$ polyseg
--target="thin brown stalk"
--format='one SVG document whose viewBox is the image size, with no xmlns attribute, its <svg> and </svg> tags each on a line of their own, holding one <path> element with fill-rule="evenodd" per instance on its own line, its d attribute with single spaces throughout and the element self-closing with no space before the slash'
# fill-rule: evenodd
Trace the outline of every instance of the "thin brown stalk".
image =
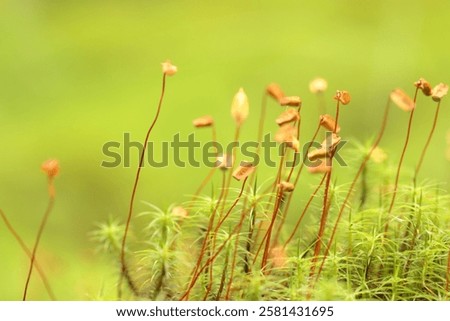
<svg viewBox="0 0 450 321">
<path fill-rule="evenodd" d="M 196 264 L 192 273 L 192 279 L 196 274 L 201 265 L 201 262 L 204 256 L 205 252 L 206 249 L 209 242 L 210 234 L 212 230 L 214 223 L 216 214 L 222 198 L 223 197 L 225 192 L 226 173 L 224 170 L 222 173 L 222 188 L 218 199 L 216 203 L 210 216 L 210 217 L 207 229 L 205 233 L 205 236 L 199 254 Z M 210 281 L 212 281 L 212 275 L 210 275 Z M 194 282 L 191 279 L 191 283 Z M 187 293 L 187 296 L 189 296 L 189 293 Z"/>
<path fill-rule="evenodd" d="M 326 175 L 326 180 L 323 201 L 322 213 L 320 221 L 319 231 L 318 232 L 317 241 L 314 248 L 314 254 L 312 259 L 312 263 L 310 271 L 310 277 L 312 278 L 315 272 L 316 264 L 321 250 L 322 244 L 322 239 L 325 229 L 329 212 L 329 208 L 327 205 L 329 201 L 329 191 L 333 167 L 332 166 L 333 159 L 334 153 L 334 149 L 331 153 L 329 160 L 330 162 L 330 171 Z M 336 133 L 338 123 L 339 119 L 340 101 L 337 99 L 336 112 L 335 123 L 335 127 L 332 133 Z"/>
<path fill-rule="evenodd" d="M 27 276 L 22 299 L 24 301 L 26 301 L 29 284 L 34 266 L 35 266 L 35 260 L 37 251 L 43 231 L 49 216 L 53 208 L 55 200 L 55 196 L 53 184 L 53 178 L 49 177 L 48 183 L 49 193 L 49 198 L 47 208 L 41 221 L 36 238 L 31 255 L 30 264 Z"/>
<path fill-rule="evenodd" d="M 294 186 L 296 187 L 300 178 L 303 169 L 307 158 L 308 152 L 315 140 L 320 130 L 321 126 L 320 121 L 318 125 L 318 126 L 313 135 L 313 136 L 310 141 L 303 157 L 302 162 L 297 172 L 296 177 L 294 181 Z M 293 192 L 289 194 L 286 202 L 286 206 L 284 207 L 283 214 L 284 219 L 286 219 L 294 192 Z M 282 226 L 280 226 L 279 229 L 280 231 Z M 278 241 L 277 237 L 275 240 Z M 281 233 L 277 233 L 278 235 Z"/>
<path fill-rule="evenodd" d="M 410 114 L 405 141 L 397 169 L 396 176 L 394 184 L 394 188 L 393 193 L 388 211 L 384 229 L 384 235 L 385 237 L 388 231 L 390 215 L 393 209 L 395 202 L 397 194 L 398 184 L 400 176 L 401 169 L 404 158 L 408 145 L 409 142 L 412 125 L 413 115 L 414 117 L 415 108 L 410 112 Z M 416 88 L 413 101 L 414 101 L 414 105 L 415 107 L 417 97 L 417 95 L 419 88 Z"/>
<path fill-rule="evenodd" d="M 286 153 L 287 149 L 287 145 L 283 149 L 283 153 L 281 157 L 278 171 L 277 176 L 273 185 L 272 194 L 276 189 L 280 190 L 277 193 L 270 223 L 267 231 L 262 243 L 265 241 L 266 242 L 263 254 L 262 263 L 262 269 L 266 266 L 268 254 L 270 248 L 271 236 L 274 225 L 279 209 L 282 198 L 283 192 L 281 187 L 278 187 L 281 180 L 283 166 Z M 269 200 L 269 206 L 272 200 L 272 195 Z M 259 252 L 260 248 L 258 251 Z"/>
<path fill-rule="evenodd" d="M 314 191 L 311 195 L 302 212 L 300 216 L 297 221 L 295 226 L 289 237 L 285 243 L 283 249 L 285 249 L 290 242 L 291 242 L 297 231 L 309 207 L 315 197 L 316 197 L 317 193 L 323 184 L 325 180 L 326 176 L 326 174 L 324 174 L 320 182 Z"/>
<path fill-rule="evenodd" d="M 275 179 L 272 184 L 268 186 L 266 190 L 265 189 L 264 194 L 269 192 L 269 190 L 271 190 L 269 199 L 267 203 L 268 204 L 266 210 L 268 211 L 270 206 L 272 203 L 273 196 L 277 190 L 277 186 L 280 182 L 282 174 L 282 171 L 284 160 L 286 156 L 288 150 L 288 146 L 287 143 L 282 143 L 282 147 L 283 147 L 279 165 L 276 178 Z"/>
<path fill-rule="evenodd" d="M 207 290 L 205 294 L 205 300 L 209 294 L 210 290 L 212 289 L 213 279 L 213 270 L 211 267 L 209 270 L 205 270 L 205 272 L 209 273 L 209 278 Z M 213 252 L 214 253 L 216 245 L 216 239 L 217 235 L 216 230 L 215 230 L 210 237 L 212 240 L 212 248 L 209 248 L 208 253 L 209 258 Z M 226 181 L 225 171 L 223 171 L 222 180 L 222 191 L 216 206 L 215 209 L 215 213 L 217 213 L 217 210 L 220 203 L 220 199 L 223 195 L 225 188 L 225 179 Z"/>
<path fill-rule="evenodd" d="M 310 271 L 309 282 L 308 288 L 306 294 L 306 300 L 308 301 L 312 298 L 313 290 L 315 285 L 315 281 L 313 278 L 316 265 L 316 260 L 313 260 L 318 256 L 314 256 Z M 325 206 L 326 207 L 326 211 L 328 212 L 331 206 L 332 198 L 333 200 L 334 193 L 332 192 Z M 318 236 L 315 240 L 312 245 L 316 245 L 319 242 L 321 242 L 321 240 Z M 325 174 L 326 178 L 327 177 L 329 175 Z"/>
<path fill-rule="evenodd" d="M 198 197 L 205 187 L 209 182 L 217 169 L 217 167 L 212 167 L 206 177 L 203 180 L 200 185 L 197 189 L 192 199 L 193 201 Z M 215 125 L 213 124 L 211 125 L 212 133 L 212 141 L 215 147 L 216 152 L 215 155 L 217 158 L 218 154 L 217 144 L 216 137 L 216 132 Z"/>
<path fill-rule="evenodd" d="M 267 204 L 266 211 L 269 211 L 269 209 L 272 203 L 273 195 L 276 193 L 276 198 L 275 203 L 276 205 L 278 195 L 277 190 L 278 184 L 279 184 L 281 180 L 283 167 L 287 151 L 288 151 L 287 146 L 288 145 L 284 144 L 280 161 L 275 179 L 273 182 L 264 193 L 268 192 L 269 188 L 271 190 Z"/>
<path fill-rule="evenodd" d="M 331 171 L 325 174 L 326 180 L 324 194 L 324 201 L 320 223 L 319 230 L 317 236 L 317 240 L 314 247 L 314 254 L 312 259 L 312 263 L 310 271 L 310 277 L 312 278 L 315 272 L 316 264 L 321 250 L 322 242 L 322 238 L 324 233 L 325 227 L 327 221 L 328 213 L 327 209 L 328 197 L 330 183 L 331 175 L 330 176 Z"/>
<path fill-rule="evenodd" d="M 233 204 L 224 216 L 217 225 L 213 233 L 213 240 L 212 253 L 214 253 L 216 246 L 217 234 L 219 229 L 225 221 L 229 216 L 234 208 L 237 204 L 241 197 L 244 190 L 244 184 L 237 198 L 234 202 Z M 206 293 L 205 297 L 206 296 L 208 295 L 212 287 L 212 281 L 213 277 L 212 276 L 212 272 L 210 274 L 210 283 L 208 287 Z M 244 218 L 247 211 L 243 210 L 240 215 Z M 240 230 L 242 226 L 238 228 L 238 232 Z M 213 271 L 211 267 L 210 271 Z"/>
<path fill-rule="evenodd" d="M 237 255 L 239 247 L 239 238 L 242 227 L 244 221 L 242 220 L 241 219 L 240 223 L 237 228 L 236 234 L 236 238 L 234 252 L 231 267 L 231 269 L 229 281 L 226 293 L 225 299 L 228 300 L 230 299 L 230 295 L 231 293 L 234 275 L 234 273 L 236 265 Z"/>
<path fill-rule="evenodd" d="M 264 91 L 262 98 L 260 115 L 258 129 L 257 139 L 258 145 L 257 144 L 256 154 L 258 157 L 259 161 L 261 161 L 260 156 L 262 140 L 264 132 L 264 127 L 267 109 L 267 102 L 269 97 L 266 91 Z M 253 186 L 257 171 L 254 171 L 250 176 L 249 180 L 249 184 Z M 248 274 L 249 269 L 249 259 L 248 254 L 245 258 L 245 264 L 244 268 Z M 246 211 L 247 207 L 248 198 L 245 198 L 243 205 L 243 211 Z M 247 247 L 250 248 L 251 246 L 251 238 L 247 244 Z M 256 240 L 259 235 L 260 229 L 257 229 L 257 234 L 255 238 Z M 250 235 L 253 236 L 253 228 Z M 261 223 L 259 225 L 261 228 Z M 256 190 L 256 185 L 255 188 Z"/>
<path fill-rule="evenodd" d="M 379 144 L 384 134 L 389 114 L 390 106 L 390 100 L 389 98 L 386 104 L 381 126 L 380 130 L 376 139 L 371 148 L 363 160 L 355 176 L 352 181 L 351 185 L 341 206 L 335 223 L 329 240 L 326 246 L 324 257 L 318 271 L 316 280 L 318 279 L 322 271 L 330 249 L 335 236 L 337 231 L 338 225 L 349 200 L 354 190 L 356 184 L 360 176 L 363 172 L 373 152 Z"/>
<path fill-rule="evenodd" d="M 201 274 L 205 269 L 211 265 L 221 252 L 227 243 L 231 238 L 234 234 L 237 228 L 236 226 L 235 228 L 232 232 L 227 238 L 224 242 L 211 257 L 207 260 L 194 277 L 194 286 L 195 284 Z M 185 293 L 180 299 L 180 301 L 184 300 L 188 300 L 188 293 Z M 187 291 L 191 291 L 193 287 L 189 287 Z M 246 216 L 242 216 L 241 219 L 243 220 Z"/>
<path fill-rule="evenodd" d="M 271 221 L 266 234 L 267 236 L 265 242 L 265 246 L 262 259 L 261 268 L 263 270 L 265 270 L 267 263 L 268 255 L 270 250 L 271 236 L 272 231 L 279 209 L 279 208 L 281 201 L 283 192 L 283 188 L 279 186 L 279 191 L 277 196 L 276 201 L 272 215 Z"/>
<path fill-rule="evenodd" d="M 132 216 L 135 197 L 137 188 L 139 181 L 141 170 L 144 164 L 145 154 L 148 143 L 149 138 L 152 131 L 159 117 L 165 92 L 166 78 L 166 73 L 163 73 L 161 94 L 160 96 L 156 114 L 148 130 L 144 141 L 142 153 L 141 152 L 139 163 L 136 174 L 131 196 L 130 200 L 129 207 L 126 224 L 122 241 L 120 258 L 121 266 L 121 272 L 118 284 L 118 296 L 120 300 L 122 293 L 122 286 L 123 278 L 126 278 L 129 286 L 132 291 L 135 295 L 139 295 L 137 287 L 132 280 L 126 263 L 125 256 L 125 250 L 127 237 Z"/>
<path fill-rule="evenodd" d="M 440 107 L 440 103 L 441 101 L 439 99 L 435 113 L 433 123 L 425 145 L 423 149 L 414 173 L 414 180 L 413 178 L 414 183 L 415 183 L 420 170 L 426 153 L 430 143 L 435 130 L 439 113 Z"/>
<path fill-rule="evenodd" d="M 190 299 L 189 298 L 189 294 L 199 277 L 204 270 L 210 266 L 221 252 L 225 246 L 228 241 L 230 240 L 233 235 L 236 228 L 230 234 L 224 242 L 217 250 L 203 265 L 193 277 L 193 285 L 189 285 L 188 289 L 187 290 L 179 300 L 181 301 Z M 242 216 L 241 219 L 245 218 L 245 216 Z"/>
<path fill-rule="evenodd" d="M 285 211 L 282 207 L 280 214 L 281 220 L 279 224 L 278 225 L 274 238 L 273 237 L 274 247 L 277 243 L 282 229 L 286 220 L 287 215 L 287 211 Z M 292 165 L 288 175 L 286 179 L 286 182 L 290 182 L 291 179 L 294 171 L 299 153 L 294 150 L 294 156 L 292 161 Z M 300 134 L 301 118 L 300 118 L 297 123 L 297 137 L 300 142 Z M 298 111 L 300 113 L 301 106 L 300 108 L 299 106 Z M 288 199 L 292 196 L 290 195 L 289 194 Z M 283 195 L 284 197 L 287 195 Z M 290 194 L 294 193 L 292 192 L 293 193 L 288 193 Z"/>
<path fill-rule="evenodd" d="M 17 232 L 13 227 L 2 210 L 0 208 L 0 215 L 2 218 L 7 228 L 19 244 L 20 245 L 22 249 L 31 260 L 32 257 L 32 253 L 27 246 L 23 240 Z M 51 300 L 56 301 L 56 298 L 52 289 L 49 283 L 44 271 L 41 267 L 36 258 L 34 261 L 34 265 L 43 282 L 45 288 Z"/>
<path fill-rule="evenodd" d="M 198 270 L 194 274 L 188 287 L 186 291 L 180 299 L 181 300 L 188 300 L 189 298 L 190 292 L 194 286 L 200 275 L 206 268 L 208 268 L 221 252 L 225 245 L 236 232 L 239 225 L 242 225 L 245 216 L 242 212 L 240 221 L 230 234 L 225 241 L 211 257 L 207 259 L 206 263 L 199 269 L 195 269 Z M 232 211 L 239 201 L 243 193 L 248 177 L 246 177 L 243 182 L 239 195 L 233 203 L 228 212 Z"/>
</svg>

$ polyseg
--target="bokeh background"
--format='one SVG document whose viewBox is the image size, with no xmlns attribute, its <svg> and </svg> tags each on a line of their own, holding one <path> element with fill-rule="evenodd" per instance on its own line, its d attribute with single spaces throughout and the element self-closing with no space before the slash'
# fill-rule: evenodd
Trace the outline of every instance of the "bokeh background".
<svg viewBox="0 0 450 321">
<path fill-rule="evenodd" d="M 233 123 L 228 113 L 232 97 L 240 86 L 244 87 L 250 100 L 250 117 L 243 130 L 243 139 L 255 139 L 262 91 L 269 82 L 276 81 L 289 95 L 300 95 L 303 100 L 303 128 L 305 137 L 311 135 L 317 120 L 316 97 L 308 91 L 308 84 L 316 75 L 328 79 L 327 106 L 332 111 L 334 89 L 346 89 L 353 95 L 351 104 L 342 109 L 342 134 L 349 140 L 365 141 L 376 134 L 387 95 L 398 86 L 413 95 L 412 82 L 423 76 L 433 84 L 450 81 L 450 37 L 447 26 L 450 19 L 450 4 L 447 0 L 413 1 L 355 1 L 349 0 L 327 1 L 157 1 L 81 0 L 77 1 L 23 0 L 1 0 L 0 7 L 0 205 L 30 247 L 47 202 L 46 177 L 38 168 L 44 159 L 55 157 L 61 162 L 61 173 L 56 182 L 57 203 L 46 228 L 38 254 L 59 300 L 83 300 L 107 298 L 115 280 L 118 268 L 114 261 L 97 253 L 89 235 L 98 223 L 113 217 L 125 220 L 137 159 L 132 157 L 133 167 L 108 169 L 99 166 L 104 158 L 101 145 L 109 141 L 121 141 L 124 132 L 130 133 L 132 139 L 141 141 L 153 116 L 160 90 L 161 74 L 160 63 L 168 58 L 179 67 L 179 73 L 168 80 L 167 95 L 161 116 L 151 138 L 156 141 L 169 140 L 177 132 L 184 138 L 193 131 L 191 119 L 208 113 L 216 119 L 219 140 L 226 142 L 233 138 Z M 137 198 L 136 212 L 144 210 L 139 200 L 146 200 L 162 207 L 187 200 L 209 169 L 171 167 L 144 170 Z M 0 300 L 17 300 L 21 298 L 28 260 L 4 226 L 0 223 Z M 450 103 L 445 99 L 435 134 L 421 175 L 449 188 L 450 169 L 446 154 L 450 114 Z M 431 125 L 435 104 L 420 95 L 410 148 L 405 161 L 405 167 L 414 167 Z M 394 108 L 382 145 L 394 164 L 398 158 L 403 141 L 408 114 Z M 35 272 L 28 297 L 37 300 L 48 299 L 40 280 Z M 274 104 L 270 104 L 269 119 L 273 119 L 281 110 Z M 211 132 L 203 130 L 197 132 L 198 139 L 207 140 Z M 299 203 L 310 192 L 307 188 L 296 197 Z M 275 130 L 275 125 L 270 120 L 266 130 Z"/>
</svg>

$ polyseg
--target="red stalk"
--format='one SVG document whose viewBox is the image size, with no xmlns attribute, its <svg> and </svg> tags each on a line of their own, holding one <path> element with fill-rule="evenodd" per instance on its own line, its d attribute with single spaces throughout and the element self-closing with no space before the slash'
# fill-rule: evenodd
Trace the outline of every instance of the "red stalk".
<svg viewBox="0 0 450 321">
<path fill-rule="evenodd" d="M 26 245 L 24 241 L 13 227 L 2 210 L 0 208 L 0 215 L 2 218 L 7 228 L 14 237 L 21 247 L 22 249 L 27 255 L 31 260 L 32 257 L 32 253 Z M 42 280 L 48 294 L 51 300 L 55 301 L 57 299 L 56 298 L 50 285 L 44 271 L 43 270 L 35 258 L 34 263 L 34 265 L 36 269 Z"/>
<path fill-rule="evenodd" d="M 40 224 L 36 238 L 31 255 L 30 264 L 25 285 L 22 300 L 26 301 L 29 284 L 34 265 L 35 265 L 35 259 L 38 246 L 45 226 L 49 216 L 53 208 L 55 200 L 55 195 L 53 183 L 53 177 L 49 177 L 48 181 L 49 197 L 48 205 Z"/>
<path fill-rule="evenodd" d="M 338 225 L 341 218 L 349 200 L 353 192 L 355 186 L 357 182 L 372 154 L 379 144 L 384 134 L 388 118 L 389 112 L 390 102 L 389 98 L 385 108 L 383 119 L 380 130 L 378 135 L 376 139 L 371 148 L 365 157 L 358 170 L 353 180 L 345 198 L 341 206 L 329 240 L 327 244 L 325 252 L 324 257 L 317 273 L 316 282 L 319 277 L 322 271 L 337 230 Z"/>
<path fill-rule="evenodd" d="M 125 259 L 125 249 L 128 232 L 133 212 L 134 201 L 142 167 L 143 167 L 146 149 L 148 144 L 149 137 L 158 119 L 161 109 L 165 91 L 166 77 L 166 73 L 164 73 L 162 80 L 162 88 L 156 114 L 148 130 L 144 141 L 142 154 L 140 156 L 139 165 L 136 174 L 131 196 L 126 224 L 122 241 L 120 258 L 121 264 L 121 272 L 119 281 L 118 286 L 118 296 L 120 300 L 122 293 L 122 286 L 123 278 L 126 277 L 128 283 L 131 289 L 135 295 L 138 295 L 138 290 L 136 286 L 132 280 L 127 267 Z"/>
<path fill-rule="evenodd" d="M 205 264 L 199 269 L 195 269 L 197 270 L 193 275 L 192 279 L 188 288 L 184 294 L 180 299 L 181 300 L 188 300 L 190 292 L 194 286 L 200 275 L 203 271 L 205 269 L 213 262 L 225 245 L 229 240 L 234 233 L 236 233 L 237 229 L 242 223 L 245 217 L 245 212 L 242 212 L 240 221 L 237 226 L 233 229 L 233 231 L 226 240 L 219 248 L 215 254 L 207 260 Z M 231 207 L 230 208 L 227 214 L 230 213 L 237 204 L 239 201 L 243 193 L 245 185 L 247 181 L 248 177 L 246 177 L 243 182 L 242 187 L 238 196 Z"/>
<path fill-rule="evenodd" d="M 312 259 L 312 263 L 310 273 L 310 277 L 314 276 L 317 261 L 321 250 L 322 244 L 322 239 L 325 229 L 329 212 L 329 207 L 327 206 L 329 202 L 328 196 L 329 192 L 329 188 L 332 174 L 332 168 L 333 170 L 332 164 L 334 153 L 334 149 L 331 153 L 329 160 L 330 160 L 330 171 L 326 175 L 326 182 L 324 194 L 322 212 L 318 234 L 317 240 L 314 249 L 314 254 Z M 338 99 L 336 108 L 335 127 L 332 133 L 336 133 L 339 117 L 340 102 Z"/>
<path fill-rule="evenodd" d="M 406 136 L 405 142 L 403 148 L 397 169 L 395 181 L 393 194 L 390 205 L 388 210 L 387 215 L 384 231 L 384 236 L 386 236 L 389 226 L 389 217 L 391 213 L 394 206 L 397 194 L 398 184 L 402 165 L 406 151 L 409 142 L 412 125 L 413 115 L 414 117 L 415 107 L 410 113 L 410 114 Z M 416 88 L 413 101 L 414 101 L 414 108 L 416 103 L 417 95 L 419 88 Z"/>
<path fill-rule="evenodd" d="M 440 101 L 439 101 L 436 109 L 433 122 L 432 127 L 425 145 L 423 149 L 417 165 L 415 169 L 414 178 L 414 182 L 416 182 L 417 177 L 422 165 L 425 155 L 430 143 L 435 130 L 439 113 L 440 107 Z"/>
</svg>

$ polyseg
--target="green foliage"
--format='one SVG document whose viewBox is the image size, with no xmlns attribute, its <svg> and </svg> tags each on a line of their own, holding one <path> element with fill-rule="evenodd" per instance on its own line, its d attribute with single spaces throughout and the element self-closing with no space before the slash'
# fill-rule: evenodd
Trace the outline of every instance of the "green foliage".
<svg viewBox="0 0 450 321">
<path fill-rule="evenodd" d="M 313 258 L 311 238 L 316 227 L 302 226 L 292 243 L 288 245 L 281 266 L 272 266 L 262 271 L 255 253 L 264 233 L 263 228 L 258 232 L 258 224 L 270 217 L 269 194 L 261 195 L 250 189 L 240 201 L 256 209 L 258 218 L 252 238 L 248 238 L 248 231 L 244 230 L 239 234 L 239 241 L 236 245 L 237 234 L 229 236 L 241 213 L 245 209 L 243 205 L 234 209 L 228 222 L 213 235 L 217 247 L 225 246 L 211 266 L 213 278 L 210 293 L 205 296 L 209 283 L 208 271 L 203 271 L 189 298 L 193 300 L 216 300 L 225 298 L 234 254 L 236 258 L 230 300 L 304 300 L 308 298 L 316 300 L 445 300 L 448 294 L 446 290 L 447 257 L 450 245 L 450 218 L 448 214 L 449 195 L 435 184 L 425 184 L 420 186 L 402 185 L 399 190 L 398 201 L 393 212 L 388 233 L 384 236 L 384 223 L 387 218 L 386 201 L 390 197 L 389 191 L 376 193 L 372 191 L 382 190 L 383 178 L 375 179 L 371 177 L 369 186 L 372 194 L 362 208 L 357 193 L 343 219 L 319 279 L 311 285 L 310 270 Z M 208 197 L 200 197 L 189 204 L 189 217 L 181 218 L 173 216 L 173 205 L 166 212 L 147 202 L 152 211 L 141 213 L 148 221 L 143 242 L 134 245 L 140 249 L 130 253 L 143 299 L 179 300 L 189 285 L 205 232 L 205 227 L 217 201 Z M 101 225 L 97 237 L 104 249 L 110 249 L 117 226 Z M 333 187 L 335 205 L 330 208 L 330 218 L 332 223 L 348 184 Z M 247 213 L 244 227 L 252 226 L 253 214 Z M 368 169 L 370 178 L 372 171 L 377 172 L 379 164 L 369 164 Z M 245 272 L 246 257 L 250 258 L 250 271 Z M 311 209 L 311 216 L 317 210 Z M 230 198 L 237 196 L 231 193 Z M 247 245 L 250 241 L 250 252 Z"/>
</svg>

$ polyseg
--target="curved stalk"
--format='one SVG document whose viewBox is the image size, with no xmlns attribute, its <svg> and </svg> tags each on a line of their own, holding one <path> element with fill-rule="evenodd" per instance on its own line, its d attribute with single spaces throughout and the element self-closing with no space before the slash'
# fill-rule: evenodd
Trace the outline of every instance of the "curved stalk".
<svg viewBox="0 0 450 321">
<path fill-rule="evenodd" d="M 323 184 L 325 180 L 326 176 L 326 174 L 324 174 L 320 182 L 314 191 L 311 195 L 302 212 L 298 220 L 297 221 L 295 226 L 288 239 L 285 243 L 283 247 L 284 250 L 290 242 L 291 242 L 297 231 L 309 207 L 316 195 L 319 190 Z"/>
<path fill-rule="evenodd" d="M 214 224 L 216 214 L 222 198 L 224 195 L 225 189 L 226 175 L 225 171 L 223 171 L 222 176 L 222 187 L 221 192 L 212 213 L 211 214 L 206 232 L 205 231 L 205 236 L 202 244 L 196 264 L 192 273 L 192 277 L 191 282 L 189 286 L 190 288 L 193 287 L 193 279 L 201 265 L 201 262 L 204 256 L 207 245 L 209 242 L 210 235 Z M 189 296 L 189 292 L 187 292 L 186 295 Z M 212 275 L 210 277 L 212 280 Z"/>
<path fill-rule="evenodd" d="M 27 246 L 23 240 L 17 232 L 13 227 L 2 210 L 0 208 L 0 215 L 2 218 L 7 228 L 14 237 L 21 247 L 22 249 L 31 260 L 32 257 L 32 253 Z M 43 270 L 36 259 L 34 261 L 34 265 L 43 282 L 45 288 L 51 300 L 56 301 L 56 298 L 53 291 Z"/>
<path fill-rule="evenodd" d="M 323 201 L 322 213 L 320 221 L 319 232 L 318 230 L 317 240 L 314 249 L 314 254 L 312 259 L 312 263 L 310 271 L 310 277 L 314 276 L 317 261 L 321 250 L 322 244 L 322 239 L 325 229 L 329 212 L 329 207 L 327 206 L 329 202 L 329 197 L 328 197 L 331 179 L 333 167 L 332 166 L 333 159 L 334 153 L 334 149 L 330 155 L 330 171 L 326 175 L 326 180 Z M 340 102 L 338 99 L 336 109 L 335 125 L 333 133 L 336 133 L 339 118 Z"/>
<path fill-rule="evenodd" d="M 413 180 L 415 185 L 417 177 L 422 165 L 425 155 L 430 143 L 435 130 L 439 113 L 440 107 L 440 100 L 437 104 L 437 108 L 436 109 L 432 126 L 425 145 L 423 149 L 414 173 L 414 178 Z"/>
<path fill-rule="evenodd" d="M 126 224 L 122 241 L 120 256 L 121 268 L 121 272 L 118 284 L 118 296 L 120 300 L 122 293 L 122 284 L 124 276 L 127 280 L 128 284 L 135 295 L 139 295 L 137 287 L 132 280 L 125 259 L 125 248 L 130 224 L 133 212 L 134 201 L 142 167 L 143 167 L 145 155 L 150 135 L 159 117 L 160 113 L 165 92 L 166 78 L 166 73 L 163 73 L 162 83 L 162 87 L 159 101 L 157 109 L 156 114 L 148 130 L 144 141 L 142 153 L 140 156 L 139 165 L 136 174 L 131 196 L 130 200 L 129 207 Z"/>
<path fill-rule="evenodd" d="M 225 241 L 219 248 L 214 255 L 209 258 L 208 259 L 205 264 L 194 273 L 190 283 L 186 291 L 180 299 L 181 300 L 188 300 L 189 298 L 190 292 L 194 286 L 200 275 L 204 270 L 210 266 L 220 253 L 226 244 L 237 230 L 237 229 L 242 223 L 245 217 L 244 213 L 242 213 L 240 221 L 236 227 L 233 230 Z M 229 214 L 239 201 L 243 193 L 248 177 L 246 177 L 243 182 L 240 192 L 233 204 L 228 211 Z"/>
<path fill-rule="evenodd" d="M 28 272 L 24 289 L 22 301 L 26 301 L 29 284 L 35 262 L 36 253 L 39 245 L 42 234 L 49 216 L 53 208 L 55 200 L 55 195 L 53 183 L 53 178 L 49 177 L 48 183 L 49 193 L 49 198 L 47 208 L 41 221 L 36 238 L 31 255 L 30 264 Z"/>
<path fill-rule="evenodd" d="M 387 213 L 388 217 L 387 216 L 386 221 L 384 229 L 384 236 L 386 236 L 388 231 L 389 225 L 389 217 L 391 213 L 394 206 L 397 194 L 398 184 L 400 176 L 401 169 L 404 158 L 408 145 L 409 142 L 412 125 L 413 115 L 414 117 L 415 108 L 410 112 L 410 114 L 405 141 L 397 169 L 394 186 L 394 189 L 389 208 Z M 417 88 L 416 88 L 413 101 L 414 101 L 414 105 L 415 107 L 417 97 L 417 94 L 419 89 Z"/>
<path fill-rule="evenodd" d="M 231 294 L 233 281 L 235 268 L 236 266 L 237 255 L 239 247 L 239 238 L 240 232 L 242 228 L 243 222 L 243 220 L 241 220 L 240 225 L 238 225 L 236 233 L 236 238 L 234 252 L 231 267 L 231 269 L 229 281 L 225 298 L 227 300 L 229 300 Z M 253 208 L 250 210 L 253 211 Z"/>
<path fill-rule="evenodd" d="M 337 230 L 338 225 L 349 200 L 353 192 L 358 179 L 363 172 L 373 152 L 379 144 L 384 134 L 389 114 L 390 106 L 390 99 L 388 99 L 385 109 L 383 118 L 380 130 L 378 135 L 376 139 L 371 148 L 363 160 L 353 180 L 345 198 L 341 206 L 329 240 L 326 246 L 324 257 L 318 271 L 317 275 L 316 280 L 318 279 L 322 271 Z"/>
<path fill-rule="evenodd" d="M 264 271 L 266 267 L 267 263 L 268 256 L 270 248 L 271 236 L 272 231 L 278 212 L 282 197 L 283 192 L 283 188 L 279 186 L 279 191 L 276 200 L 275 206 L 272 215 L 271 221 L 266 234 L 265 246 L 261 265 L 261 269 Z"/>
</svg>

